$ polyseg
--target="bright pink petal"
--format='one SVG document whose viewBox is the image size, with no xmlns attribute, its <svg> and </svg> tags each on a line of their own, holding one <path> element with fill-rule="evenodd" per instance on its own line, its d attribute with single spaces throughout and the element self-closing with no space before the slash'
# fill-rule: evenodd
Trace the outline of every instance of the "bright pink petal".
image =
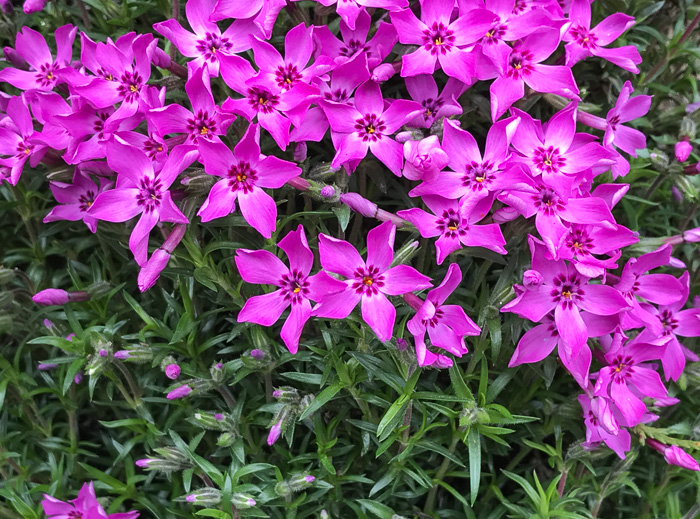
<svg viewBox="0 0 700 519">
<path fill-rule="evenodd" d="M 129 220 L 142 212 L 142 208 L 137 204 L 137 197 L 140 193 L 139 189 L 133 188 L 127 188 L 125 189 L 116 189 L 103 192 L 98 195 L 88 212 L 89 215 L 98 219 L 113 222 L 123 222 Z"/>
<path fill-rule="evenodd" d="M 325 270 L 350 278 L 354 276 L 355 270 L 359 267 L 365 267 L 365 263 L 357 251 L 352 245 L 345 241 L 330 237 L 324 234 L 319 234 L 319 246 L 320 260 L 321 264 Z"/>
<path fill-rule="evenodd" d="M 269 239 L 276 227 L 277 207 L 273 198 L 258 187 L 253 187 L 251 192 L 239 191 L 238 196 L 238 201 L 241 212 L 247 222 L 261 234 L 264 238 Z"/>
<path fill-rule="evenodd" d="M 384 222 L 384 223 L 370 230 L 367 237 L 367 262 L 368 267 L 373 266 L 378 268 L 380 273 L 385 271 L 390 265 L 394 255 L 393 250 L 396 228 L 391 222 Z"/>
<path fill-rule="evenodd" d="M 137 264 L 142 267 L 146 265 L 148 258 L 148 244 L 150 232 L 155 226 L 160 218 L 156 212 L 144 212 L 131 233 L 129 241 L 129 247 L 134 257 Z"/>
<path fill-rule="evenodd" d="M 555 336 L 548 330 L 550 324 L 542 324 L 531 329 L 524 334 L 520 340 L 514 353 L 508 365 L 510 367 L 514 367 L 522 364 L 539 362 L 548 356 L 558 344 L 559 338 Z"/>
<path fill-rule="evenodd" d="M 576 356 L 582 347 L 586 347 L 588 336 L 587 330 L 577 307 L 573 305 L 565 305 L 560 303 L 556 305 L 555 312 L 555 322 L 560 336 L 566 343 L 571 348 L 572 356 Z"/>
<path fill-rule="evenodd" d="M 281 289 L 271 293 L 252 297 L 248 299 L 239 313 L 237 318 L 238 322 L 250 322 L 264 326 L 271 326 L 278 320 L 282 312 L 289 306 L 290 302 L 283 297 Z"/>
<path fill-rule="evenodd" d="M 318 317 L 323 317 L 337 319 L 345 319 L 353 310 L 362 298 L 360 294 L 353 290 L 347 289 L 348 290 L 325 296 L 318 305 L 315 306 L 311 314 Z"/>
<path fill-rule="evenodd" d="M 398 295 L 431 287 L 432 285 L 430 278 L 420 273 L 412 267 L 405 265 L 399 265 L 388 270 L 384 274 L 384 286 L 379 289 L 389 295 Z"/>
<path fill-rule="evenodd" d="M 256 250 L 238 249 L 236 252 L 235 262 L 241 276 L 246 283 L 259 284 L 265 284 L 277 286 L 282 286 L 281 281 L 283 276 L 288 274 L 289 270 L 285 264 L 271 252 L 263 250 Z"/>
<path fill-rule="evenodd" d="M 304 275 L 308 275 L 313 265 L 314 256 L 309 247 L 305 234 L 304 227 L 300 224 L 297 229 L 288 233 L 283 239 L 279 241 L 278 246 L 288 255 L 290 266 L 290 270 L 299 272 Z"/>
<path fill-rule="evenodd" d="M 298 351 L 299 342 L 303 328 L 305 324 L 311 316 L 311 307 L 308 299 L 302 299 L 300 303 L 292 305 L 290 314 L 283 326 L 280 335 L 285 344 L 290 352 L 294 354 Z"/>
<path fill-rule="evenodd" d="M 380 341 L 385 342 L 391 339 L 396 315 L 396 310 L 389 300 L 383 294 L 379 293 L 373 296 L 362 296 L 361 311 L 364 320 L 376 334 Z"/>
</svg>

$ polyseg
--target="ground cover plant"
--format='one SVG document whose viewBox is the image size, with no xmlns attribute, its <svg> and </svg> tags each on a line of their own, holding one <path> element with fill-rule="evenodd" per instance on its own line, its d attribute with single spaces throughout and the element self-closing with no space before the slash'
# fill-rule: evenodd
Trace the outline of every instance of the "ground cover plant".
<svg viewBox="0 0 700 519">
<path fill-rule="evenodd" d="M 696 124 L 699 116 L 697 5 L 664 1 L 410 0 L 195 0 L 166 2 L 1 1 L 5 60 L 0 75 L 0 518 L 264 517 L 299 518 L 696 517 L 700 512 L 699 424 L 700 234 Z"/>
</svg>

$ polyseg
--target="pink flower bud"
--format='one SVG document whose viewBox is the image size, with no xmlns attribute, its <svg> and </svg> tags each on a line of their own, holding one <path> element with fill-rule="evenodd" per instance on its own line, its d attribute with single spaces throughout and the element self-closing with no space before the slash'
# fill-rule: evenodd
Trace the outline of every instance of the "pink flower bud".
<svg viewBox="0 0 700 519">
<path fill-rule="evenodd" d="M 437 355 L 437 358 L 433 365 L 435 367 L 441 369 L 450 368 L 453 364 L 452 360 L 447 357 L 443 355 Z"/>
<path fill-rule="evenodd" d="M 280 421 L 273 425 L 269 432 L 267 440 L 267 445 L 271 446 L 278 440 L 281 434 L 282 428 L 282 419 Z"/>
<path fill-rule="evenodd" d="M 667 447 L 664 451 L 664 459 L 668 464 L 675 465 L 691 470 L 700 471 L 700 466 L 695 458 L 693 457 L 678 446 L 673 445 Z"/>
<path fill-rule="evenodd" d="M 372 70 L 371 80 L 377 83 L 381 83 L 386 81 L 395 75 L 396 71 L 393 65 L 389 63 L 385 63 L 379 65 Z"/>
<path fill-rule="evenodd" d="M 16 50 L 11 47 L 4 47 L 3 50 L 4 55 L 7 61 L 15 67 L 19 69 L 25 70 L 29 70 L 29 65 L 26 61 Z"/>
<path fill-rule="evenodd" d="M 196 501 L 196 497 L 198 497 L 194 494 L 191 494 L 186 496 L 186 502 L 192 503 Z"/>
<path fill-rule="evenodd" d="M 306 475 L 304 478 L 304 480 L 308 483 L 310 483 L 314 482 L 316 478 L 312 475 Z"/>
<path fill-rule="evenodd" d="M 178 399 L 188 396 L 192 392 L 192 388 L 187 385 L 181 385 L 167 394 L 167 399 L 171 400 Z"/>
<path fill-rule="evenodd" d="M 71 341 L 71 343 L 76 336 L 75 333 L 70 333 L 70 334 L 66 336 L 66 340 Z"/>
<path fill-rule="evenodd" d="M 221 413 L 216 413 L 215 416 L 215 420 L 220 421 L 224 420 L 224 415 Z"/>
<path fill-rule="evenodd" d="M 32 14 L 43 10 L 48 0 L 25 0 L 23 7 L 25 14 Z"/>
<path fill-rule="evenodd" d="M 275 398 L 279 398 L 282 396 L 283 392 L 280 390 L 274 390 L 272 394 L 273 397 Z"/>
<path fill-rule="evenodd" d="M 684 241 L 692 243 L 699 242 L 700 242 L 700 227 L 689 230 L 685 231 L 684 230 L 683 237 Z"/>
<path fill-rule="evenodd" d="M 44 319 L 43 323 L 46 328 L 50 330 L 55 326 L 53 322 L 48 319 Z"/>
<path fill-rule="evenodd" d="M 119 350 L 114 353 L 113 357 L 116 359 L 120 360 L 124 360 L 130 358 L 130 352 L 127 350 Z"/>
<path fill-rule="evenodd" d="M 159 278 L 162 271 L 167 265 L 170 259 L 170 254 L 161 248 L 158 248 L 152 255 L 145 265 L 139 272 L 137 281 L 140 292 L 144 292 L 152 287 Z"/>
<path fill-rule="evenodd" d="M 62 305 L 67 303 L 70 299 L 67 291 L 59 289 L 45 289 L 34 295 L 32 299 L 36 303 L 43 306 Z"/>
<path fill-rule="evenodd" d="M 79 384 L 82 382 L 83 378 L 83 374 L 82 372 L 78 372 L 75 376 L 74 378 L 74 382 L 75 384 Z"/>
<path fill-rule="evenodd" d="M 250 354 L 253 358 L 257 360 L 261 360 L 265 358 L 265 353 L 260 349 L 255 349 L 251 350 Z"/>
<path fill-rule="evenodd" d="M 682 139 L 675 144 L 674 151 L 676 158 L 678 162 L 685 162 L 689 157 L 692 151 L 692 147 L 691 143 L 687 140 L 687 136 Z"/>
<path fill-rule="evenodd" d="M 377 205 L 356 193 L 345 193 L 340 196 L 340 200 L 354 211 L 366 217 L 373 218 L 377 213 L 378 209 Z"/>
<path fill-rule="evenodd" d="M 174 380 L 178 378 L 181 372 L 181 369 L 178 364 L 173 363 L 167 365 L 164 370 L 165 374 L 169 379 Z"/>
<path fill-rule="evenodd" d="M 104 349 L 100 349 L 98 353 L 100 357 L 107 357 L 108 355 L 108 351 Z"/>
<path fill-rule="evenodd" d="M 529 270 L 524 273 L 523 278 L 523 285 L 528 288 L 533 289 L 539 287 L 543 283 L 543 279 L 541 275 L 538 271 L 533 270 Z"/>
<path fill-rule="evenodd" d="M 410 140 L 404 143 L 404 156 L 406 160 L 406 164 L 403 173 L 405 177 L 411 180 L 423 180 L 427 182 L 433 181 L 441 170 L 447 165 L 448 159 L 447 155 L 441 147 L 437 135 L 432 135 L 419 141 L 414 141 Z"/>
<path fill-rule="evenodd" d="M 397 348 L 401 351 L 406 351 L 408 348 L 408 341 L 402 338 L 397 338 L 396 341 Z"/>
<path fill-rule="evenodd" d="M 13 12 L 13 6 L 11 1 L 9 0 L 0 0 L 0 8 L 5 14 L 9 14 Z"/>
<path fill-rule="evenodd" d="M 40 371 L 48 371 L 54 369 L 58 367 L 58 364 L 50 363 L 40 363 L 36 368 Z"/>
<path fill-rule="evenodd" d="M 296 162 L 303 162 L 307 157 L 307 146 L 306 142 L 298 142 L 293 152 L 293 157 Z"/>
<path fill-rule="evenodd" d="M 678 202 L 682 202 L 683 200 L 683 195 L 679 189 L 675 186 L 671 186 L 671 192 L 674 199 Z"/>
<path fill-rule="evenodd" d="M 333 197 L 335 194 L 335 188 L 332 186 L 327 185 L 322 188 L 320 192 L 321 196 L 325 199 L 329 199 Z"/>
<path fill-rule="evenodd" d="M 256 505 L 256 501 L 252 498 L 249 498 L 247 502 L 248 506 L 252 507 Z"/>
<path fill-rule="evenodd" d="M 152 58 L 152 63 L 157 67 L 167 69 L 171 66 L 171 60 L 170 56 L 161 49 L 156 46 Z"/>
<path fill-rule="evenodd" d="M 147 468 L 150 464 L 152 460 L 150 459 L 140 459 L 135 462 L 136 466 L 137 466 L 141 468 Z"/>
</svg>

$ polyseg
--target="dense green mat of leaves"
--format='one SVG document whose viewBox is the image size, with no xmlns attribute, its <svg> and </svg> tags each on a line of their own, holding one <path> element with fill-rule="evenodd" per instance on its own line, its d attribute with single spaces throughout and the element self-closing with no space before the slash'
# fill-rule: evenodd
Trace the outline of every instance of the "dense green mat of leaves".
<svg viewBox="0 0 700 519">
<path fill-rule="evenodd" d="M 529 260 L 526 236 L 535 224 L 521 220 L 503 226 L 509 256 L 468 248 L 455 256 L 465 277 L 453 297 L 484 330 L 469 342 L 470 353 L 445 370 L 416 367 L 415 354 L 400 351 L 393 342 L 382 344 L 355 314 L 345 321 L 316 321 L 306 329 L 298 354 L 291 355 L 279 339 L 279 324 L 269 330 L 235 320 L 246 298 L 259 293 L 259 288 L 242 282 L 233 262 L 235 249 L 263 249 L 303 222 L 313 248 L 320 232 L 355 242 L 377 223 L 348 212 L 343 205 L 318 202 L 289 188 L 277 194 L 279 223 L 269 244 L 237 214 L 189 229 L 156 287 L 141 295 L 136 285 L 138 270 L 127 247 L 129 231 L 124 225 L 101 222 L 94 236 L 79 222 L 40 223 L 53 204 L 44 172 L 27 168 L 18 186 L 0 186 L 0 519 L 43 518 L 40 504 L 44 492 L 63 500 L 74 499 L 83 482 L 92 480 L 109 513 L 135 509 L 145 518 L 210 517 L 229 519 L 238 517 L 423 518 L 694 518 L 700 511 L 700 475 L 665 463 L 660 455 L 637 441 L 624 461 L 604 446 L 588 453 L 579 446 L 586 433 L 576 397 L 581 390 L 553 356 L 540 363 L 507 369 L 508 361 L 528 323 L 514 315 L 498 313 Z M 698 31 L 682 37 L 699 9 L 690 3 L 598 0 L 593 4 L 594 20 L 619 11 L 635 16 L 637 24 L 619 41 L 637 46 L 644 60 L 636 77 L 601 60 L 588 60 L 574 66 L 584 110 L 604 117 L 625 80 L 631 80 L 637 92 L 655 96 L 649 114 L 634 124 L 647 135 L 648 150 L 632 161 L 629 193 L 615 209 L 615 218 L 643 238 L 629 253 L 654 251 L 663 238 L 698 226 L 699 176 L 686 175 L 673 158 L 673 144 L 698 118 L 697 113 L 686 116 L 686 105 L 700 100 Z M 96 41 L 133 31 L 150 32 L 152 24 L 170 17 L 169 2 L 85 0 L 90 14 L 84 20 L 77 3 L 53 2 L 40 14 L 25 17 L 19 9 L 0 18 L 3 45 L 13 45 L 15 32 L 26 24 L 48 36 L 62 24 L 90 22 L 88 33 Z M 648 438 L 688 438 L 682 445 L 696 455 L 700 431 L 700 366 L 691 363 L 669 393 L 682 402 L 663 411 L 659 422 L 640 429 Z M 337 179 L 389 210 L 406 207 L 403 183 L 371 160 L 350 178 L 339 172 Z M 101 295 L 86 302 L 46 308 L 32 304 L 31 295 L 46 287 L 68 287 L 79 290 L 101 283 Z M 488 85 L 481 82 L 464 97 L 464 120 L 489 120 Z M 687 243 L 673 249 L 691 273 L 691 298 L 700 291 L 700 261 L 697 244 Z M 100 348 L 111 352 L 147 346 L 154 356 L 144 364 L 98 356 Z M 221 490 L 224 505 L 195 508 L 182 497 L 209 487 Z M 414 263 L 439 281 L 445 274 L 423 241 Z M 558 109 L 537 94 L 520 102 L 533 117 L 547 118 Z M 184 211 L 192 221 L 207 192 L 192 181 Z M 171 401 L 165 395 L 186 380 L 197 380 L 199 390 L 190 398 Z M 283 9 L 271 41 L 277 44 L 298 20 Z M 308 146 L 312 162 L 329 161 L 333 150 L 328 140 Z M 159 367 L 169 355 L 183 368 L 179 381 L 171 384 Z M 269 429 L 284 413 L 287 421 L 280 440 L 270 447 L 266 442 Z M 134 463 L 141 458 L 162 458 L 168 471 L 146 471 Z M 256 507 L 227 508 L 232 497 L 255 495 Z M 155 75 L 175 101 L 179 79 Z M 402 332 L 409 317 L 406 307 L 398 307 L 397 330 Z M 53 371 L 37 371 L 38 362 L 59 364 Z M 315 475 L 312 484 L 298 483 L 299 475 Z M 469 130 L 484 137 L 487 128 L 475 124 Z M 408 233 L 398 232 L 397 246 L 409 241 Z M 250 357 L 253 348 L 265 352 L 263 360 Z M 263 140 L 262 147 L 271 154 L 275 142 Z M 273 390 L 283 388 L 285 398 L 272 398 Z M 73 383 L 77 372 L 86 372 L 82 383 Z M 214 420 L 212 413 L 225 413 L 225 421 Z M 697 338 L 684 343 L 697 351 Z"/>
</svg>

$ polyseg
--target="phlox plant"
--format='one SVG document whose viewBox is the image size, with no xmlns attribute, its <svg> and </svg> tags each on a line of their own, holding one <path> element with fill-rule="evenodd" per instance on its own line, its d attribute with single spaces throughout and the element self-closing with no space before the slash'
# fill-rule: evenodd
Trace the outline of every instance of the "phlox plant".
<svg viewBox="0 0 700 519">
<path fill-rule="evenodd" d="M 24 2 L 22 12 L 8 0 L 0 2 L 10 33 L 0 74 L 0 313 L 0 517 L 22 518 L 347 517 L 696 517 L 698 484 L 700 287 L 697 141 L 697 68 L 690 45 L 700 17 L 695 6 L 643 0 L 614 4 L 581 0 L 190 0 L 168 3 Z"/>
</svg>

